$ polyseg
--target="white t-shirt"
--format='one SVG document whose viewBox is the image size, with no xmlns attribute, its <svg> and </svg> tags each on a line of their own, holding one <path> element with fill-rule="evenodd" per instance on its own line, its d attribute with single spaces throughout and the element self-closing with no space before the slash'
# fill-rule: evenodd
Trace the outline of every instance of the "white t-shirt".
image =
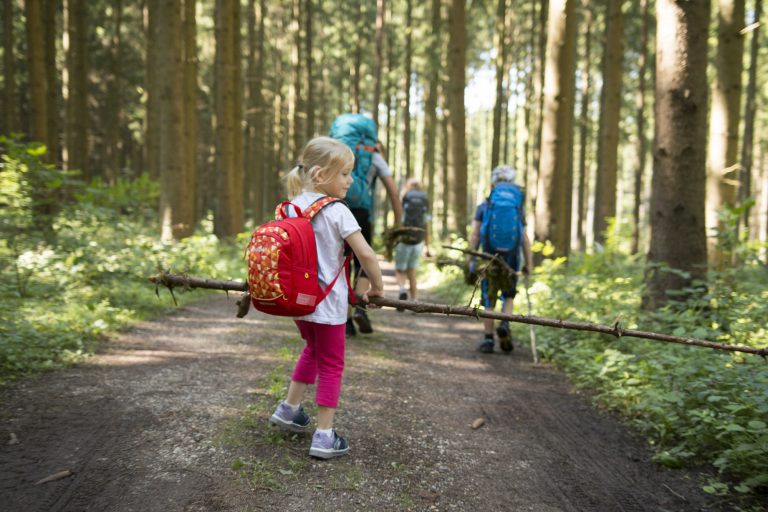
<svg viewBox="0 0 768 512">
<path fill-rule="evenodd" d="M 318 260 L 318 274 L 320 285 L 323 289 L 333 280 L 343 265 L 344 261 L 344 239 L 361 229 L 348 207 L 344 203 L 336 202 L 326 206 L 312 219 L 312 224 L 315 235 Z M 348 288 L 345 275 L 342 271 L 328 296 L 323 301 L 319 303 L 314 313 L 297 319 L 331 325 L 338 325 L 346 323 L 348 302 Z M 290 201 L 303 210 L 320 198 L 325 195 L 321 193 L 304 191 Z M 296 216 L 293 209 L 288 209 L 290 217 Z"/>
</svg>

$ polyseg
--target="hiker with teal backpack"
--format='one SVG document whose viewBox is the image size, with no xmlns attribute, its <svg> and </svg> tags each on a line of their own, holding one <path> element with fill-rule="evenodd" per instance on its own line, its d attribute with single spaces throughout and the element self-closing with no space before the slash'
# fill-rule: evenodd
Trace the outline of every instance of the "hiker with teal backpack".
<svg viewBox="0 0 768 512">
<path fill-rule="evenodd" d="M 345 360 L 345 325 L 349 295 L 348 281 L 344 277 L 346 263 L 345 246 L 349 247 L 358 258 L 370 277 L 371 287 L 361 294 L 363 303 L 373 296 L 383 297 L 382 276 L 375 253 L 362 236 L 358 223 L 342 201 L 353 182 L 351 174 L 354 158 L 348 147 L 329 137 L 316 137 L 307 144 L 298 163 L 285 177 L 290 200 L 277 206 L 282 224 L 270 223 L 258 229 L 255 237 L 273 238 L 273 242 L 252 244 L 249 257 L 257 266 L 249 264 L 249 284 L 254 303 L 257 307 L 269 297 L 257 298 L 258 289 L 273 287 L 285 273 L 289 278 L 274 301 L 293 299 L 286 288 L 313 279 L 322 296 L 310 295 L 312 288 L 306 289 L 295 298 L 295 306 L 309 306 L 310 313 L 295 318 L 296 325 L 306 344 L 294 368 L 285 400 L 279 404 L 270 419 L 271 424 L 292 432 L 307 432 L 311 431 L 310 418 L 300 405 L 308 385 L 316 384 L 317 428 L 314 432 L 309 454 L 316 458 L 327 459 L 344 455 L 350 450 L 347 441 L 332 428 L 339 399 Z M 290 222 L 307 223 L 295 217 L 308 218 L 314 236 L 298 237 L 314 242 L 303 250 L 315 254 L 317 273 L 313 276 L 314 267 L 290 276 L 290 261 L 285 261 L 286 269 L 281 271 L 282 257 L 278 249 L 294 231 L 280 227 Z M 266 268 L 276 260 L 278 268 Z M 271 311 L 265 304 L 262 311 Z"/>
<path fill-rule="evenodd" d="M 513 301 L 516 294 L 517 272 L 529 273 L 532 266 L 530 242 L 525 231 L 525 195 L 523 190 L 514 183 L 515 171 L 509 164 L 493 168 L 491 179 L 491 192 L 487 199 L 477 207 L 473 220 L 470 238 L 470 249 L 476 250 L 482 245 L 482 252 L 497 255 L 515 271 L 513 275 L 498 265 L 490 265 L 481 283 L 481 299 L 483 307 L 487 310 L 493 311 L 499 294 L 502 300 L 502 311 L 509 314 L 513 313 Z M 492 353 L 494 349 L 494 319 L 484 318 L 484 337 L 477 346 L 477 350 L 484 353 Z M 501 350 L 508 353 L 514 348 L 508 322 L 502 320 L 496 330 Z M 467 261 L 470 271 L 474 271 L 476 257 L 469 255 Z"/>
<path fill-rule="evenodd" d="M 353 182 L 347 193 L 345 201 L 361 228 L 361 232 L 367 243 L 372 245 L 375 189 L 377 180 L 381 180 L 384 185 L 394 213 L 395 225 L 399 225 L 402 214 L 402 207 L 392 172 L 384 157 L 381 145 L 377 138 L 377 125 L 372 119 L 361 114 L 345 113 L 336 117 L 331 126 L 330 136 L 346 144 L 352 151 L 355 157 L 354 167 L 352 172 Z M 355 322 L 361 333 L 372 333 L 373 329 L 368 316 L 365 304 L 356 304 L 346 324 L 346 336 L 356 335 Z M 360 265 L 356 257 L 353 261 L 353 279 L 355 292 L 359 294 L 368 289 L 370 281 L 364 269 Z"/>
</svg>

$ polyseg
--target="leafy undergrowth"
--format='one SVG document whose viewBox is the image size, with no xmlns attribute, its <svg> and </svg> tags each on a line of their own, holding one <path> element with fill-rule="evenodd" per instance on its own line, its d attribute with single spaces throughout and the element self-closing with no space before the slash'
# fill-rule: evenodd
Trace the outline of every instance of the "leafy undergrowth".
<svg viewBox="0 0 768 512">
<path fill-rule="evenodd" d="M 600 405 L 617 412 L 646 437 L 655 450 L 657 462 L 670 467 L 714 466 L 720 478 L 702 483 L 705 491 L 746 507 L 768 495 L 768 365 L 761 357 L 631 338 L 615 338 L 594 333 L 540 327 L 536 329 L 539 355 L 564 369 L 576 386 L 592 391 Z M 643 262 L 615 253 L 573 256 L 569 261 L 548 259 L 535 271 L 530 291 L 535 315 L 611 325 L 618 316 L 623 327 L 701 338 L 724 343 L 764 348 L 768 343 L 765 320 L 768 316 L 768 273 L 765 266 L 753 259 L 737 269 L 709 274 L 706 291 L 687 301 L 675 303 L 653 313 L 640 311 L 643 288 Z M 432 291 L 453 304 L 468 304 L 473 291 L 466 286 L 457 294 L 464 276 L 457 270 L 443 270 L 444 280 Z M 518 339 L 527 339 L 527 325 L 514 325 Z M 526 308 L 522 285 L 516 303 L 518 313 Z"/>
<path fill-rule="evenodd" d="M 211 234 L 209 227 L 180 242 L 162 242 L 157 231 L 157 210 L 146 205 L 156 204 L 159 191 L 157 184 L 143 178 L 109 187 L 97 182 L 85 186 L 67 174 L 40 163 L 41 148 L 21 145 L 3 138 L 4 151 L 0 173 L 0 360 L 0 384 L 32 372 L 56 367 L 82 359 L 92 352 L 103 337 L 141 319 L 157 316 L 175 307 L 173 299 L 162 289 L 160 301 L 147 277 L 161 269 L 181 273 L 193 268 L 195 273 L 225 279 L 242 279 L 241 245 L 224 244 Z M 181 288 L 173 291 L 180 305 L 199 298 L 203 292 L 186 293 Z M 72 197 L 72 201 L 60 201 L 63 194 Z M 53 202 L 62 203 L 63 207 L 51 207 Z"/>
</svg>

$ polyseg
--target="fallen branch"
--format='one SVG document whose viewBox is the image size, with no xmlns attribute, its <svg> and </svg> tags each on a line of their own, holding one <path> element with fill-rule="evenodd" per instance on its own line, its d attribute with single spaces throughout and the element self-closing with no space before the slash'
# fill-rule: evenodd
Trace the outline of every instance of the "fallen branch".
<svg viewBox="0 0 768 512">
<path fill-rule="evenodd" d="M 489 264 L 497 264 L 510 275 L 516 275 L 517 273 L 514 269 L 496 254 L 491 254 L 479 251 L 446 245 L 441 246 L 443 247 L 452 250 L 460 251 L 470 255 L 491 261 Z"/>
<path fill-rule="evenodd" d="M 490 318 L 496 320 L 505 320 L 516 323 L 530 324 L 563 329 L 597 332 L 617 337 L 631 337 L 708 348 L 725 351 L 745 353 L 768 357 L 768 348 L 756 348 L 725 344 L 694 338 L 689 338 L 659 333 L 622 328 L 617 319 L 612 325 L 605 325 L 532 316 L 509 314 L 485 310 L 474 307 L 456 306 L 422 302 L 397 300 L 384 297 L 372 297 L 369 302 L 376 306 L 406 309 L 419 313 L 432 313 L 480 318 Z M 247 291 L 247 284 L 239 281 L 221 281 L 162 273 L 148 278 L 151 282 L 171 288 L 176 287 L 213 289 L 231 291 Z"/>
</svg>

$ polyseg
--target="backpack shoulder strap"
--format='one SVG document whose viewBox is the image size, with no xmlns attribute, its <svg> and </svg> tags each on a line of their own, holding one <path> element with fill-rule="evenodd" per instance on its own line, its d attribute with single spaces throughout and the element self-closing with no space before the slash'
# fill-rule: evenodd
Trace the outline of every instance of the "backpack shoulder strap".
<svg viewBox="0 0 768 512">
<path fill-rule="evenodd" d="M 304 210 L 302 215 L 306 218 L 311 221 L 324 207 L 332 203 L 337 202 L 343 202 L 339 199 L 337 199 L 330 196 L 325 196 L 318 199 L 309 206 Z"/>
</svg>

